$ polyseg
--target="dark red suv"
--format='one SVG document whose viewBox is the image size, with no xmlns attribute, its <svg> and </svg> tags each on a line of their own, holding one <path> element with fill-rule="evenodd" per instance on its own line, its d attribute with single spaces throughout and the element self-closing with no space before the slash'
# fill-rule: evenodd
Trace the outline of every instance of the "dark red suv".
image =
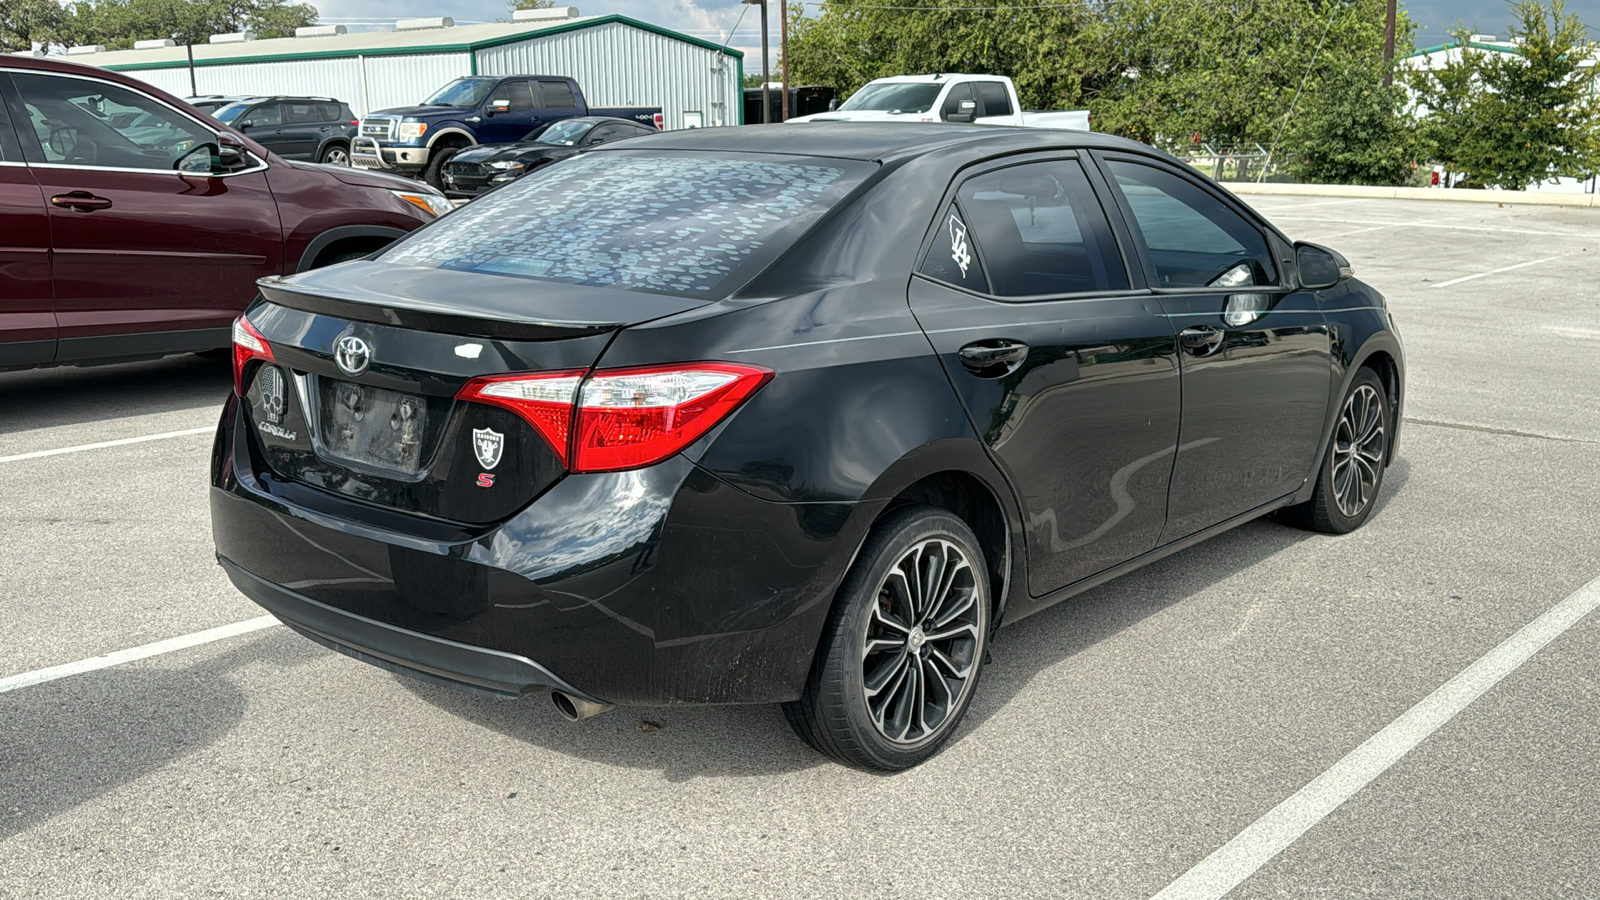
<svg viewBox="0 0 1600 900">
<path fill-rule="evenodd" d="M 104 361 L 228 347 L 231 322 L 257 294 L 255 280 L 364 256 L 452 208 L 444 196 L 416 182 L 376 173 L 287 161 L 159 89 L 111 71 L 44 58 L 0 57 L 0 368 Z"/>
</svg>

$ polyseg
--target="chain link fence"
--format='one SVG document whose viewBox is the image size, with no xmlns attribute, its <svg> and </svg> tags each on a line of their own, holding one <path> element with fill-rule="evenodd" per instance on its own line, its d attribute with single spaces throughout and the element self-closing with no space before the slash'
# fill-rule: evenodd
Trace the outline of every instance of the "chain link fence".
<svg viewBox="0 0 1600 900">
<path fill-rule="evenodd" d="M 1273 155 L 1259 144 L 1218 146 L 1205 143 L 1200 143 L 1175 156 L 1217 181 L 1238 182 L 1285 182 L 1294 180 L 1283 170 L 1283 158 L 1281 154 Z"/>
</svg>

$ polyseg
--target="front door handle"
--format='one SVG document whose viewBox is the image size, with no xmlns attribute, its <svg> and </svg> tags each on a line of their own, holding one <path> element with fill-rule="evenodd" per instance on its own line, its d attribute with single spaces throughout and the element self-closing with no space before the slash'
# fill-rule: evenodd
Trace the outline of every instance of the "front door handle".
<svg viewBox="0 0 1600 900">
<path fill-rule="evenodd" d="M 1196 355 L 1207 355 L 1215 351 L 1221 344 L 1225 336 L 1225 332 L 1213 326 L 1207 325 L 1200 325 L 1186 328 L 1179 334 L 1180 342 L 1185 349 Z"/>
<path fill-rule="evenodd" d="M 482 120 L 480 116 L 471 116 L 465 117 L 464 121 L 470 124 L 479 124 Z"/>
<path fill-rule="evenodd" d="M 86 212 L 110 208 L 113 204 L 110 199 L 99 197 L 85 191 L 75 191 L 51 197 L 51 203 L 56 206 Z"/>
<path fill-rule="evenodd" d="M 1029 351 L 1028 345 L 1022 342 L 1003 339 L 988 339 L 971 343 L 961 347 L 957 354 L 963 366 L 975 375 L 987 378 L 999 377 L 1014 371 L 1025 359 Z"/>
</svg>

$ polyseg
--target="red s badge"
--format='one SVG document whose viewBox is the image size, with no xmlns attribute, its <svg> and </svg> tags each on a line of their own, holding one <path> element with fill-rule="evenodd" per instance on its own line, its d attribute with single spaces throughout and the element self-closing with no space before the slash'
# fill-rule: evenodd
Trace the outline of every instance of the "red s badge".
<svg viewBox="0 0 1600 900">
<path fill-rule="evenodd" d="M 494 486 L 495 475 L 490 473 L 480 473 L 477 479 L 477 486 L 484 488 L 488 488 Z"/>
</svg>

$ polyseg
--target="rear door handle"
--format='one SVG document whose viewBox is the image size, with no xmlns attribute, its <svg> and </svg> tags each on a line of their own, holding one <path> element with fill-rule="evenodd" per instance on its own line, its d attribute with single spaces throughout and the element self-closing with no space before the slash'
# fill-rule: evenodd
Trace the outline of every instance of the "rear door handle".
<svg viewBox="0 0 1600 900">
<path fill-rule="evenodd" d="M 52 197 L 50 202 L 55 206 L 73 209 L 86 212 L 110 208 L 113 204 L 110 199 L 99 197 L 85 191 L 74 191 L 69 193 Z"/>
<path fill-rule="evenodd" d="M 957 353 L 962 365 L 974 374 L 983 377 L 999 377 L 1015 370 L 1025 359 L 1030 349 L 1024 342 L 1003 339 L 988 339 L 964 345 Z"/>
<path fill-rule="evenodd" d="M 1209 325 L 1200 325 L 1186 328 L 1179 333 L 1180 342 L 1184 348 L 1197 355 L 1206 355 L 1216 350 L 1221 344 L 1225 335 L 1224 331 Z"/>
</svg>

